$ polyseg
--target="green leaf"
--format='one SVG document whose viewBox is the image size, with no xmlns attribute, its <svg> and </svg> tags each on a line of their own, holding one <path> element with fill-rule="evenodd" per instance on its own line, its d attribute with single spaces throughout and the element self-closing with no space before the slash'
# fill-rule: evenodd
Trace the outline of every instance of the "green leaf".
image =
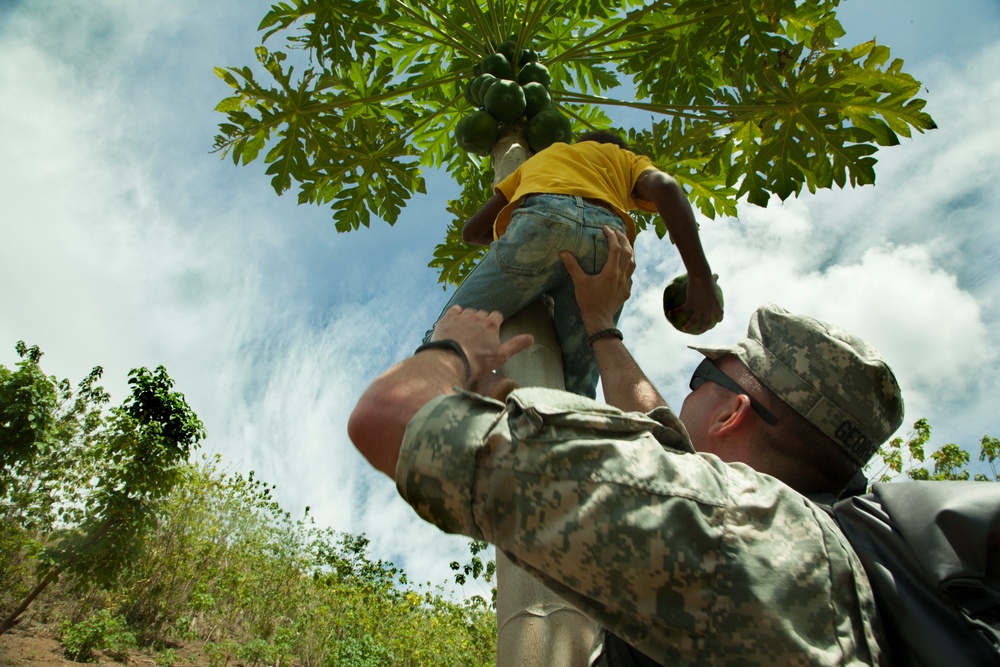
<svg viewBox="0 0 1000 667">
<path fill-rule="evenodd" d="M 460 284 L 485 254 L 486 248 L 465 243 L 461 237 L 461 227 L 453 223 L 448 228 L 444 241 L 436 246 L 434 250 L 434 257 L 427 266 L 440 270 L 439 282 L 446 284 Z"/>
<path fill-rule="evenodd" d="M 240 87 L 237 80 L 227 69 L 219 67 L 215 67 L 214 72 L 217 76 L 221 78 L 229 85 L 234 88 Z"/>
<path fill-rule="evenodd" d="M 223 112 L 236 111 L 240 110 L 242 103 L 242 98 L 238 96 L 223 99 L 215 108 L 215 111 Z"/>
</svg>

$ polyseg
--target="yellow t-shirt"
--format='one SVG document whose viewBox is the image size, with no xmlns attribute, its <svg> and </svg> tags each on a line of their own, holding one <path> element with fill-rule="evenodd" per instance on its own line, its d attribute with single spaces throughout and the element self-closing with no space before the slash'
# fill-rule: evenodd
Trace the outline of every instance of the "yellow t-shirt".
<svg viewBox="0 0 1000 667">
<path fill-rule="evenodd" d="M 655 205 L 651 202 L 633 198 L 632 190 L 639 175 L 643 172 L 655 168 L 649 159 L 620 148 L 613 144 L 586 141 L 574 144 L 555 143 L 529 158 L 512 174 L 495 187 L 495 191 L 503 193 L 509 202 L 501 211 L 494 224 L 494 239 L 499 238 L 507 228 L 512 212 L 524 197 L 533 194 L 552 194 L 573 195 L 603 201 L 623 219 L 630 241 L 635 241 L 635 223 L 627 211 L 635 209 L 656 213 Z"/>
</svg>

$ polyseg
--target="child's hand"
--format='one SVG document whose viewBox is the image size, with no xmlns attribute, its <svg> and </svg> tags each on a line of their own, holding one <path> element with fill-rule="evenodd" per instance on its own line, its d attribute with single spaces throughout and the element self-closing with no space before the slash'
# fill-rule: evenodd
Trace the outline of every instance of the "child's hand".
<svg viewBox="0 0 1000 667">
<path fill-rule="evenodd" d="M 713 274 L 710 280 L 699 279 L 689 276 L 685 304 L 676 310 L 692 312 L 690 318 L 682 329 L 686 333 L 697 335 L 705 332 L 711 329 L 723 319 L 723 307 L 720 301 L 716 286 L 718 276 Z"/>
</svg>

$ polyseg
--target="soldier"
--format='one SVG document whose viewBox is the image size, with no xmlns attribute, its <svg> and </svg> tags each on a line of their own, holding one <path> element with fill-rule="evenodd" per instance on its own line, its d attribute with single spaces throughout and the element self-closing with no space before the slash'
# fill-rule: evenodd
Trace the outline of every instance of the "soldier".
<svg viewBox="0 0 1000 667">
<path fill-rule="evenodd" d="M 421 516 L 446 531 L 492 542 L 525 570 L 608 629 L 595 652 L 596 664 L 743 665 L 875 665 L 881 662 L 875 606 L 865 573 L 834 521 L 805 494 L 838 494 L 901 422 L 903 406 L 897 382 L 879 353 L 859 339 L 821 322 L 767 304 L 754 312 L 746 338 L 727 348 L 697 348 L 706 358 L 695 370 L 679 416 L 673 413 L 616 336 L 597 339 L 594 348 L 608 405 L 565 392 L 536 388 L 513 389 L 512 381 L 490 372 L 532 342 L 528 334 L 499 342 L 500 314 L 455 307 L 439 322 L 432 342 L 376 379 L 361 398 L 349 421 L 350 438 L 375 467 L 394 477 L 401 495 Z M 573 280 L 587 332 L 603 329 L 630 293 L 634 259 L 625 234 L 605 229 L 610 255 L 602 272 L 589 277 L 570 255 L 562 257 Z"/>
</svg>

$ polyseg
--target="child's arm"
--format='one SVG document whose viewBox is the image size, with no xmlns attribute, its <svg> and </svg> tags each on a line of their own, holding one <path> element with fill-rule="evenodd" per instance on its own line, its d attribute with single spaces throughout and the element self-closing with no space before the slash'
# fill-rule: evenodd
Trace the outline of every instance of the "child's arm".
<svg viewBox="0 0 1000 667">
<path fill-rule="evenodd" d="M 653 202 L 677 247 L 688 274 L 687 302 L 680 308 L 694 311 L 684 330 L 688 333 L 699 334 L 711 328 L 723 318 L 723 310 L 715 289 L 715 281 L 700 242 L 697 225 L 692 208 L 683 190 L 673 178 L 661 171 L 654 169 L 643 172 L 639 177 L 633 189 L 634 198 Z"/>
<path fill-rule="evenodd" d="M 490 199 L 474 214 L 468 220 L 463 227 L 462 232 L 463 240 L 468 243 L 487 246 L 493 241 L 493 225 L 499 213 L 509 201 L 502 192 L 498 192 Z"/>
</svg>

